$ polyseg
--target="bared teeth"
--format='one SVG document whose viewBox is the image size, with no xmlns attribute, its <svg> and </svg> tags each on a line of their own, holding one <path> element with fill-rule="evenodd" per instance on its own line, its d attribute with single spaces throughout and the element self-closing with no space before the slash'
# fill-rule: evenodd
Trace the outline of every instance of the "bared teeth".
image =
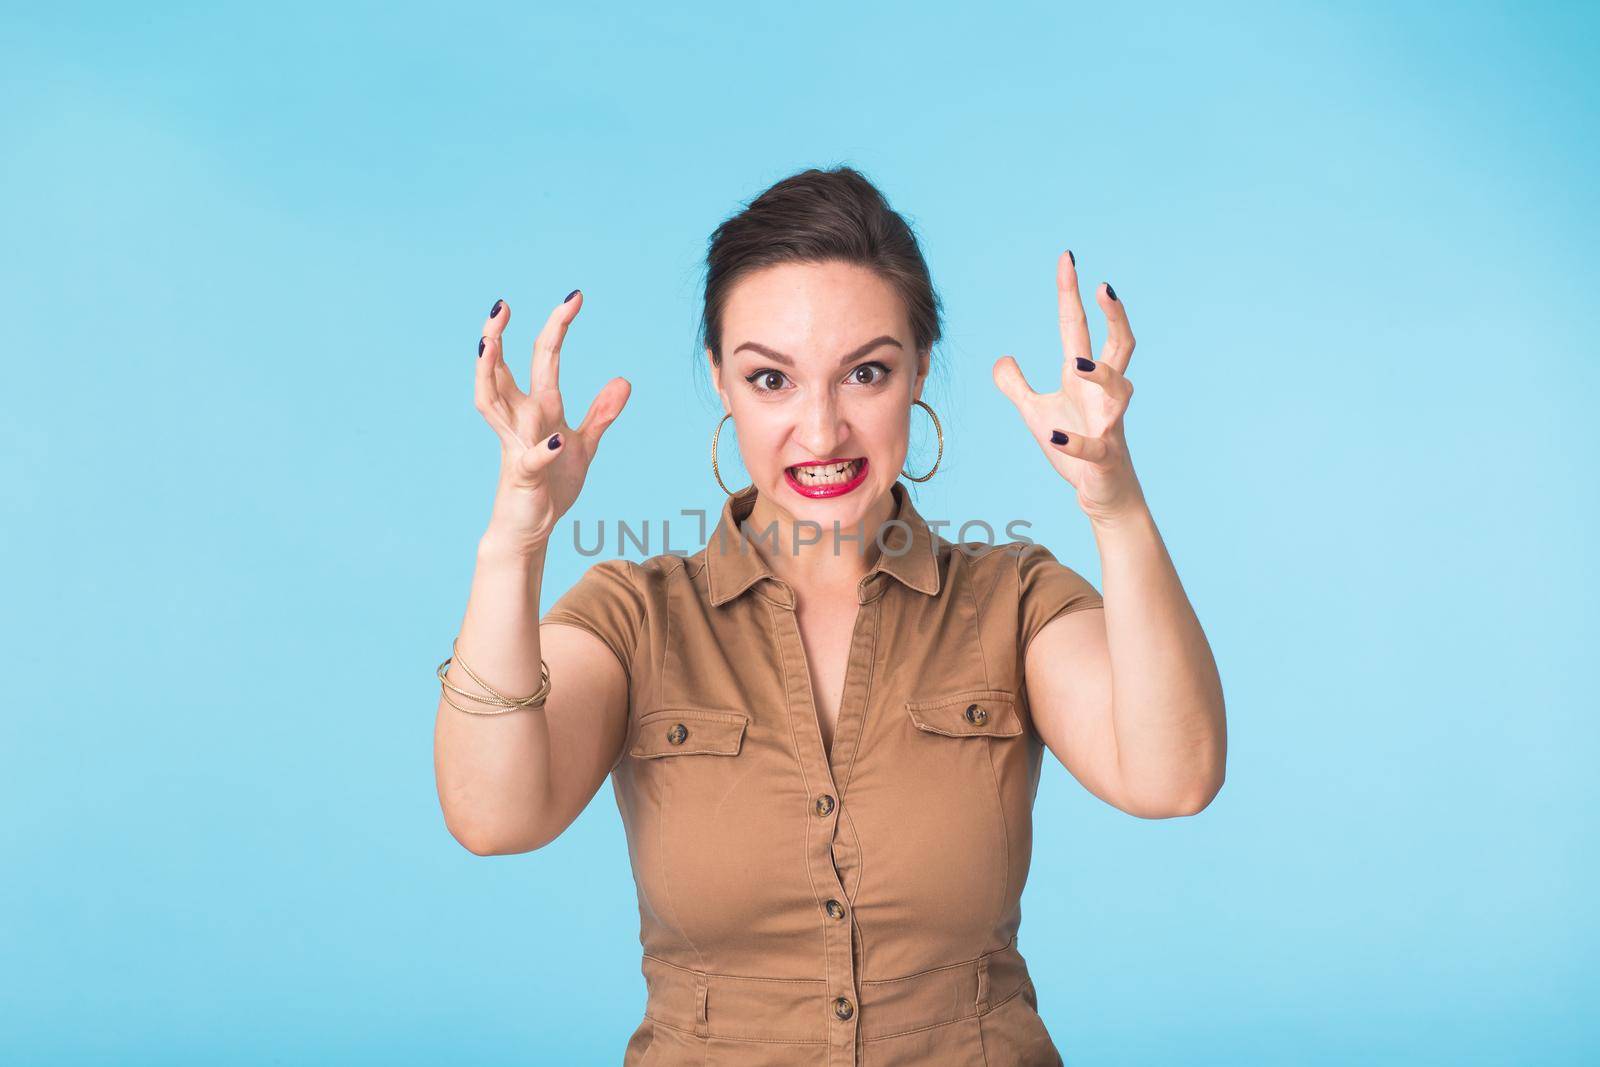
<svg viewBox="0 0 1600 1067">
<path fill-rule="evenodd" d="M 841 484 L 855 475 L 859 471 L 861 460 L 854 460 L 841 464 L 836 464 L 819 467 L 815 466 L 797 467 L 791 468 L 797 479 L 806 484 Z"/>
</svg>

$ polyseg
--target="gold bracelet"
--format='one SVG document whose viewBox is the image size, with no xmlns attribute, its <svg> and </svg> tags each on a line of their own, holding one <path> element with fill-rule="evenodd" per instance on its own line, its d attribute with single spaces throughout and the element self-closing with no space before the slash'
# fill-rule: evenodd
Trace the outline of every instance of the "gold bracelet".
<svg viewBox="0 0 1600 1067">
<path fill-rule="evenodd" d="M 542 707 L 552 686 L 548 667 L 541 658 L 541 684 L 536 692 L 527 697 L 514 699 L 496 691 L 475 674 L 457 655 L 457 640 L 452 640 L 452 655 L 440 664 L 436 672 L 442 686 L 441 694 L 448 703 L 464 712 L 483 715 L 499 715 L 511 710 Z M 470 678 L 491 695 L 487 697 L 466 691 L 450 683 L 445 677 L 452 662 L 456 663 Z M 493 705 L 501 709 L 496 712 L 465 707 L 451 699 L 444 689 L 449 689 L 472 700 Z"/>
</svg>

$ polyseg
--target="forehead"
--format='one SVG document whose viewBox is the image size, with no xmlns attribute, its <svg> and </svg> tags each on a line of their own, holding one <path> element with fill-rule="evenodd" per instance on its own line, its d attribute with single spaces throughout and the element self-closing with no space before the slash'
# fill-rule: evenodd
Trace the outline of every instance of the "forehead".
<svg viewBox="0 0 1600 1067">
<path fill-rule="evenodd" d="M 817 357 L 829 360 L 870 338 L 887 333 L 910 342 L 905 308 L 897 292 L 873 270 L 851 264 L 832 262 L 824 263 L 787 263 L 767 267 L 744 277 L 734 285 L 724 310 L 722 338 L 725 352 L 745 341 L 755 341 L 800 358 Z"/>
</svg>

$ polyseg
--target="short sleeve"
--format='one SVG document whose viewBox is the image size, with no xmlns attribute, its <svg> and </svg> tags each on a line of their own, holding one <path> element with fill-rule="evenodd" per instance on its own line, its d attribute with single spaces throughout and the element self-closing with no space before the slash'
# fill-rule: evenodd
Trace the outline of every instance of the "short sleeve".
<svg viewBox="0 0 1600 1067">
<path fill-rule="evenodd" d="M 1061 615 L 1103 606 L 1103 598 L 1091 583 L 1072 569 L 1060 563 L 1045 545 L 1035 542 L 1021 543 L 1017 558 L 1019 587 L 1019 647 L 1025 649 L 1034 637 L 1049 622 Z"/>
<path fill-rule="evenodd" d="M 541 623 L 556 623 L 576 626 L 595 634 L 610 648 L 631 679 L 633 657 L 644 622 L 645 600 L 634 574 L 635 564 L 625 559 L 607 559 L 592 565 L 569 590 L 560 596 L 542 618 Z"/>
</svg>

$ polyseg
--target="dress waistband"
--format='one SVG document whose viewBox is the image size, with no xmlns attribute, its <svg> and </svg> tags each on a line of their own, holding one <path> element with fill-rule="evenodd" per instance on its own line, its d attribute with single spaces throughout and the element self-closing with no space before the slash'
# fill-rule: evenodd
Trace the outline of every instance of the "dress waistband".
<svg viewBox="0 0 1600 1067">
<path fill-rule="evenodd" d="M 859 991 L 831 988 L 825 980 L 764 978 L 721 974 L 682 967 L 645 954 L 641 967 L 648 989 L 646 1017 L 698 1036 L 764 1041 L 827 1042 L 832 1034 L 835 995 L 845 994 L 859 1001 L 858 1040 L 872 1040 L 981 1015 L 1018 993 L 1030 977 L 1014 936 L 1005 946 L 967 961 L 936 967 L 896 979 L 859 981 Z"/>
</svg>

